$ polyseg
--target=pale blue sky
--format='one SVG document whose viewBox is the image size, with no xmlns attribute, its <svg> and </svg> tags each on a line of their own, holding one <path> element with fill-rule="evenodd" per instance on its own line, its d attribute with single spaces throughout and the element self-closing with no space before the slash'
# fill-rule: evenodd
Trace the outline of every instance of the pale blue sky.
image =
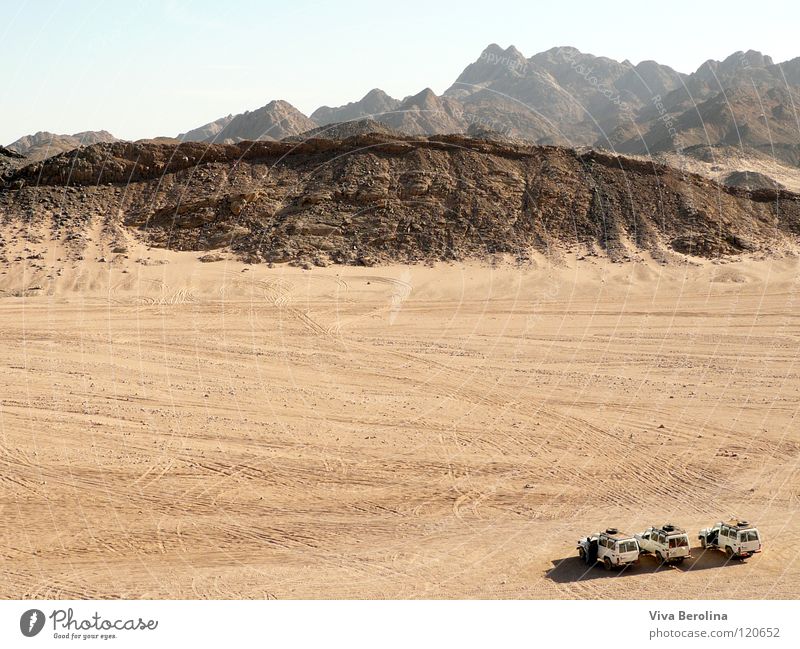
<svg viewBox="0 0 800 649">
<path fill-rule="evenodd" d="M 584 51 L 635 62 L 652 58 L 687 73 L 709 58 L 720 59 L 739 49 L 756 49 L 773 56 L 776 62 L 800 56 L 798 3 L 789 1 L 669 2 L 497 2 L 416 0 L 324 2 L 297 0 L 291 2 L 155 0 L 120 1 L 82 0 L 0 0 L 0 41 L 4 57 L 0 81 L 0 143 L 7 144 L 25 134 L 43 130 L 65 133 L 105 128 L 123 139 L 176 134 L 229 113 L 258 108 L 273 99 L 285 99 L 307 114 L 322 104 L 337 105 L 355 100 L 376 86 L 401 99 L 428 86 L 440 94 L 489 43 L 514 44 L 526 57 L 554 46 L 573 45 Z"/>
</svg>

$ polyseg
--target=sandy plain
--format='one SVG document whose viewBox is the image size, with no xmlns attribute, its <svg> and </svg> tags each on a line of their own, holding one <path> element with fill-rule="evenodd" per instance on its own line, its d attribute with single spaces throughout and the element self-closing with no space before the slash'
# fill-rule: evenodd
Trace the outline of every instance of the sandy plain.
<svg viewBox="0 0 800 649">
<path fill-rule="evenodd" d="M 800 598 L 800 435 L 797 428 L 800 403 L 800 264 L 797 257 L 665 266 L 650 262 L 615 264 L 596 258 L 524 266 L 475 264 L 371 268 L 333 267 L 312 269 L 250 266 L 231 260 L 200 264 L 195 254 L 133 248 L 124 256 L 89 250 L 76 262 L 56 248 L 27 245 L 0 273 L 0 594 L 11 598 Z M 651 558 L 622 573 L 582 567 L 574 551 L 577 537 L 610 525 L 632 532 L 669 520 L 695 531 L 729 514 L 746 517 L 760 526 L 765 552 L 745 562 L 728 562 L 722 554 L 699 551 L 681 567 L 660 568 Z"/>
</svg>

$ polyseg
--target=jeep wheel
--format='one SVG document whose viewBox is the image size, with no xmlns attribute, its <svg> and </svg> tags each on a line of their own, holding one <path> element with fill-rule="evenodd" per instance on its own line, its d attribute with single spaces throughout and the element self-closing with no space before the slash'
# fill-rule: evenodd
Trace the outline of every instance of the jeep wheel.
<svg viewBox="0 0 800 649">
<path fill-rule="evenodd" d="M 725 551 L 728 558 L 731 559 L 735 557 L 733 549 L 729 546 L 726 546 Z"/>
<path fill-rule="evenodd" d="M 580 560 L 584 562 L 585 564 L 586 560 L 586 552 L 582 546 L 578 550 Z"/>
<path fill-rule="evenodd" d="M 705 549 L 706 547 L 706 541 L 705 537 L 701 537 L 700 540 L 700 542 L 701 548 Z"/>
<path fill-rule="evenodd" d="M 656 558 L 659 564 L 662 565 L 664 564 L 664 559 L 660 551 L 657 551 L 656 554 Z"/>
<path fill-rule="evenodd" d="M 605 557 L 603 561 L 605 570 L 610 571 L 612 568 L 612 564 L 611 560 L 607 557 Z"/>
</svg>

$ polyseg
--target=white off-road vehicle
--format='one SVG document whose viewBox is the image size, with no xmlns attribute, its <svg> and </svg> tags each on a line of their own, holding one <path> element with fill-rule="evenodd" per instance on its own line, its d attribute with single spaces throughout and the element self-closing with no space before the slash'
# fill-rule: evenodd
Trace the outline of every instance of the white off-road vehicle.
<svg viewBox="0 0 800 649">
<path fill-rule="evenodd" d="M 718 549 L 725 552 L 729 557 L 743 559 L 761 551 L 762 545 L 758 530 L 746 521 L 734 519 L 724 522 L 719 522 L 711 527 L 700 530 L 699 537 L 702 548 Z"/>
<path fill-rule="evenodd" d="M 660 527 L 653 526 L 635 536 L 640 548 L 641 553 L 653 554 L 661 563 L 680 563 L 691 556 L 688 534 L 682 529 L 670 524 L 666 524 Z"/>
<path fill-rule="evenodd" d="M 577 546 L 579 556 L 587 565 L 591 566 L 599 562 L 603 564 L 606 570 L 616 567 L 625 566 L 637 562 L 639 557 L 639 547 L 635 538 L 626 534 L 621 534 L 616 528 L 610 528 L 603 532 L 595 533 L 579 540 Z"/>
</svg>

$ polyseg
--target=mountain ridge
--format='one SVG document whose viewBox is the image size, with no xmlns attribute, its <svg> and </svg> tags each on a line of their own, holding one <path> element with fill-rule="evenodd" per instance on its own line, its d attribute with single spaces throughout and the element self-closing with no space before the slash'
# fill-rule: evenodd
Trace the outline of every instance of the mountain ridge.
<svg viewBox="0 0 800 649">
<path fill-rule="evenodd" d="M 690 157 L 699 146 L 716 147 L 737 146 L 749 155 L 759 158 L 771 156 L 784 165 L 800 166 L 800 121 L 796 107 L 800 102 L 800 56 L 777 64 L 769 56 L 755 50 L 737 51 L 721 60 L 709 59 L 688 75 L 650 59 L 634 63 L 586 53 L 570 46 L 553 47 L 526 58 L 513 44 L 504 48 L 492 42 L 479 55 L 440 96 L 428 88 L 400 100 L 375 87 L 359 100 L 337 107 L 322 106 L 306 116 L 289 103 L 278 98 L 257 109 L 219 118 L 178 135 L 180 140 L 210 143 L 282 139 L 312 132 L 318 127 L 371 118 L 391 129 L 411 135 L 466 133 L 473 127 L 538 144 L 609 149 L 631 155 L 652 155 L 673 152 Z M 16 143 L 33 161 L 96 140 L 75 141 L 78 136 L 88 137 L 88 133 L 54 137 L 47 133 L 21 138 Z M 27 141 L 44 135 L 36 152 L 31 153 Z M 107 132 L 100 141 L 116 139 Z M 73 138 L 55 144 L 54 138 Z"/>
<path fill-rule="evenodd" d="M 9 144 L 6 148 L 24 156 L 29 160 L 33 161 L 38 160 L 83 146 L 104 142 L 114 142 L 118 139 L 106 130 L 98 131 L 84 131 L 70 135 L 64 134 L 57 134 L 46 131 L 39 131 L 33 134 L 24 136 Z"/>
</svg>

